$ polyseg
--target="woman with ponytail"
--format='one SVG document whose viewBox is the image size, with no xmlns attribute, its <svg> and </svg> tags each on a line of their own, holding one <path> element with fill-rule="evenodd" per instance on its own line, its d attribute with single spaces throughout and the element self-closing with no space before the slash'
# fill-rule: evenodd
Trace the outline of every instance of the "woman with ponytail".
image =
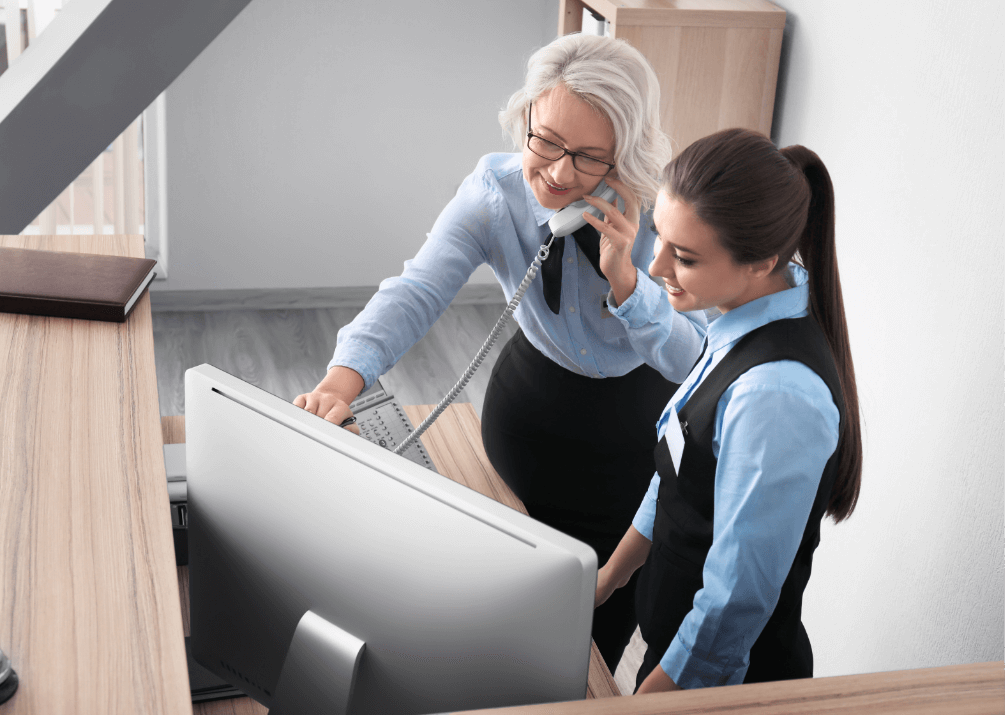
<svg viewBox="0 0 1005 715">
<path fill-rule="evenodd" d="M 747 130 L 731 129 L 694 142 L 664 169 L 653 217 L 658 236 L 650 274 L 664 278 L 670 304 L 680 312 L 716 307 L 723 314 L 709 325 L 704 351 L 658 420 L 657 472 L 630 528 L 598 576 L 596 601 L 599 606 L 641 567 L 636 590 L 636 613 L 648 648 L 637 678 L 637 692 L 643 692 L 812 677 L 812 650 L 801 620 L 802 598 L 825 514 L 839 523 L 853 512 L 859 491 L 862 455 L 857 396 L 834 244 L 834 196 L 828 172 L 818 156 L 801 145 L 777 150 L 767 137 Z"/>
</svg>

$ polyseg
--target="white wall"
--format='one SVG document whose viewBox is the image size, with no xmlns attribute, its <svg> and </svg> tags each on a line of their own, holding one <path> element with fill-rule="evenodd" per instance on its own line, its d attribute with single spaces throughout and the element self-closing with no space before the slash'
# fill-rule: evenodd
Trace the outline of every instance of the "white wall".
<svg viewBox="0 0 1005 715">
<path fill-rule="evenodd" d="M 790 16 L 775 135 L 778 145 L 800 143 L 816 151 L 827 164 L 835 186 L 839 258 L 865 430 L 865 464 L 859 508 L 848 522 L 824 530 L 807 593 L 804 621 L 814 644 L 818 676 L 1003 659 L 1003 371 L 1003 199 L 1002 12 L 1000 3 L 895 2 L 780 0 Z"/>
<path fill-rule="evenodd" d="M 311 2 L 252 2 L 166 91 L 168 280 L 156 283 L 153 290 L 280 288 L 377 285 L 382 278 L 400 273 L 403 261 L 417 252 L 435 218 L 483 153 L 511 150 L 498 125 L 497 112 L 521 85 L 528 55 L 557 34 L 558 9 L 556 0 L 454 0 L 422 3 L 394 0 L 380 4 Z M 475 276 L 493 282 L 491 272 L 484 269 Z"/>
</svg>

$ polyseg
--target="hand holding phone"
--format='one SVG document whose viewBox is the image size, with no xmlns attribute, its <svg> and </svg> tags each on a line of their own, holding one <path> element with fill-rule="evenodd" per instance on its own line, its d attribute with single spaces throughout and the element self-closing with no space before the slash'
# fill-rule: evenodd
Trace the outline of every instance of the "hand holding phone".
<svg viewBox="0 0 1005 715">
<path fill-rule="evenodd" d="M 553 236 L 557 238 L 566 236 L 574 232 L 586 224 L 583 213 L 587 212 L 600 220 L 603 214 L 602 209 L 590 205 L 585 198 L 572 203 L 559 211 L 549 221 L 549 227 Z M 612 204 L 618 195 L 614 188 L 610 187 L 605 180 L 602 180 L 592 195 Z"/>
<path fill-rule="evenodd" d="M 592 209 L 584 220 L 589 223 L 601 234 L 600 249 L 600 267 L 611 286 L 618 304 L 625 302 L 635 290 L 637 281 L 637 271 L 632 261 L 632 252 L 640 221 L 640 202 L 633 192 L 620 180 L 609 177 L 610 186 L 624 202 L 624 212 L 618 210 L 617 201 L 596 196 L 584 197 Z M 597 213 L 605 217 L 600 218 Z"/>
</svg>

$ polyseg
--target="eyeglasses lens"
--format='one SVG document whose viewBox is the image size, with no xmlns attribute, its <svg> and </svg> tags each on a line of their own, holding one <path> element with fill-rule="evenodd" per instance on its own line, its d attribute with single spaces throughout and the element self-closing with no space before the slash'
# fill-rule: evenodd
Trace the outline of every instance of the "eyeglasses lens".
<svg viewBox="0 0 1005 715">
<path fill-rule="evenodd" d="M 567 153 L 563 148 L 535 135 L 531 135 L 528 140 L 528 148 L 537 155 L 549 160 L 555 161 L 563 157 Z M 589 175 L 604 176 L 610 171 L 610 165 L 583 155 L 572 155 L 574 167 L 578 170 Z"/>
</svg>

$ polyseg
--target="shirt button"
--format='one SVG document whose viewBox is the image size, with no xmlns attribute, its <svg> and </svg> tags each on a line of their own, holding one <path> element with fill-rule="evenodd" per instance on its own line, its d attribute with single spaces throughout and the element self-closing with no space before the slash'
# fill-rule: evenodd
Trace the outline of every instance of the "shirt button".
<svg viewBox="0 0 1005 715">
<path fill-rule="evenodd" d="M 583 347 L 580 351 L 581 356 L 582 355 L 586 355 L 587 354 L 587 350 L 584 348 Z"/>
<path fill-rule="evenodd" d="M 574 258 L 570 257 L 568 259 L 567 257 L 567 262 L 571 264 L 573 263 L 573 259 Z"/>
<path fill-rule="evenodd" d="M 575 313 L 576 312 L 576 308 L 573 306 L 569 306 L 569 310 L 571 313 Z"/>
</svg>

